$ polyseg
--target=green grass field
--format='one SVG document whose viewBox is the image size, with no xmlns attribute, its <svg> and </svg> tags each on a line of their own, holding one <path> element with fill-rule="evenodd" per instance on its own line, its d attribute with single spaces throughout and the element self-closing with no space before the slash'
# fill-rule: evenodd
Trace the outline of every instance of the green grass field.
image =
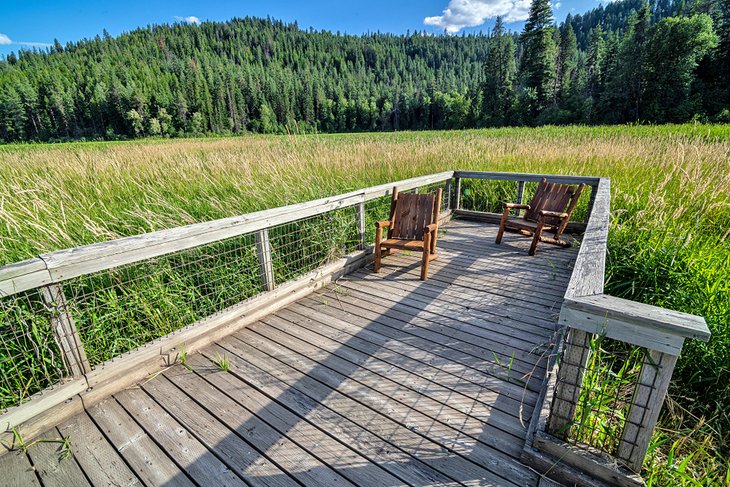
<svg viewBox="0 0 730 487">
<path fill-rule="evenodd" d="M 670 398 L 646 464 L 645 478 L 653 485 L 714 485 L 730 481 L 727 459 L 730 454 L 730 126 L 682 125 L 650 127 L 579 127 L 438 132 L 156 140 L 129 142 L 0 146 L 0 265 L 32 257 L 38 253 L 263 209 L 339 193 L 367 186 L 449 169 L 464 169 L 609 176 L 612 180 L 612 224 L 610 236 L 607 293 L 705 316 L 714 336 L 709 344 L 689 342 L 676 370 Z"/>
</svg>

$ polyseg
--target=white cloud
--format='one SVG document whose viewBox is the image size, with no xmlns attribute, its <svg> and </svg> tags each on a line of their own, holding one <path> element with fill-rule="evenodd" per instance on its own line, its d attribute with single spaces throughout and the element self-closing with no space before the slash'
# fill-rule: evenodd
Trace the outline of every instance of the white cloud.
<svg viewBox="0 0 730 487">
<path fill-rule="evenodd" d="M 457 33 L 463 28 L 481 25 L 488 19 L 500 16 L 507 22 L 523 21 L 527 19 L 531 0 L 451 0 L 440 16 L 425 17 L 423 24 L 443 29 L 450 33 Z"/>
<path fill-rule="evenodd" d="M 189 16 L 185 17 L 179 16 L 174 16 L 174 20 L 185 22 L 191 24 L 195 24 L 197 25 L 201 23 L 200 19 L 198 17 L 194 16 Z"/>
<path fill-rule="evenodd" d="M 39 42 L 21 41 L 14 41 L 10 39 L 7 35 L 0 33 L 0 45 L 22 45 L 34 47 L 48 47 L 52 45 L 48 43 Z"/>
</svg>

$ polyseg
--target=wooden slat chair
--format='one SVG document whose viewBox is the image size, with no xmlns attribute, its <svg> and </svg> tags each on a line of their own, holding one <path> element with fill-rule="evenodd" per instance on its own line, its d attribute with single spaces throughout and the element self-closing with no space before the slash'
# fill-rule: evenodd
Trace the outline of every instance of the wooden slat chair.
<svg viewBox="0 0 730 487">
<path fill-rule="evenodd" d="M 570 246 L 570 243 L 561 238 L 585 184 L 575 185 L 551 183 L 543 178 L 529 204 L 505 203 L 498 233 L 495 242 L 500 245 L 505 229 L 509 229 L 533 237 L 532 244 L 529 251 L 529 255 L 534 255 L 539 241 L 564 246 Z M 522 217 L 509 217 L 512 209 L 526 210 Z M 542 237 L 543 231 L 554 231 L 554 238 Z"/>
<path fill-rule="evenodd" d="M 380 270 L 383 250 L 389 255 L 399 249 L 422 252 L 421 280 L 427 280 L 429 262 L 436 259 L 436 245 L 439 215 L 442 190 L 438 189 L 435 193 L 427 194 L 399 194 L 397 187 L 393 187 L 390 215 L 389 219 L 377 222 L 376 233 L 374 270 L 377 274 Z M 388 228 L 388 238 L 383 241 L 383 228 Z"/>
</svg>

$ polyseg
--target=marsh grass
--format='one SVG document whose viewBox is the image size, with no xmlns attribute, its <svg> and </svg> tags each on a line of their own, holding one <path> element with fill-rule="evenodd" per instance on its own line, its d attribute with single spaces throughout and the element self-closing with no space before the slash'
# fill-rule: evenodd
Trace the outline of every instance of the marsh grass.
<svg viewBox="0 0 730 487">
<path fill-rule="evenodd" d="M 646 474 L 679 485 L 688 478 L 720 483 L 726 479 L 730 449 L 730 135 L 730 126 L 683 125 L 679 126 L 555 127 L 439 132 L 297 136 L 271 136 L 102 143 L 0 146 L 0 264 L 15 262 L 44 252 L 284 205 L 423 174 L 453 169 L 607 176 L 611 178 L 612 216 L 607 272 L 607 293 L 705 316 L 714 335 L 709 344 L 688 341 L 675 373 L 671 400 L 680 407 L 665 410 L 659 440 L 647 461 Z M 145 293 L 154 293 L 148 300 L 167 300 L 176 313 L 159 313 L 152 327 L 160 334 L 182 317 L 191 317 L 246 295 L 256 274 L 217 278 L 215 272 L 232 272 L 224 265 L 210 265 L 212 274 L 196 273 L 201 282 L 218 279 L 220 286 L 178 301 L 161 289 L 187 284 L 170 263 L 170 271 L 140 273 L 132 268 L 92 277 L 100 282 L 128 282 L 127 293 L 100 293 L 78 304 L 82 329 L 101 361 L 109 350 L 124 350 L 129 335 L 111 331 L 112 321 L 98 321 L 93 311 L 107 309 L 123 323 L 125 330 L 135 329 Z M 477 209 L 498 209 L 502 198 L 513 199 L 514 186 L 491 187 L 470 181 L 461 200 Z M 324 247 L 337 240 L 343 252 L 358 239 L 335 223 L 333 235 L 306 232 Z M 372 241 L 373 221 L 387 217 L 387 198 L 368 203 L 368 239 Z M 305 237 L 283 228 L 280 245 L 295 248 Z M 302 272 L 279 260 L 276 265 L 277 280 Z M 250 257 L 245 256 L 240 268 L 249 268 Z M 585 194 L 575 214 L 585 210 Z M 149 327 L 138 331 L 140 341 Z M 325 257 L 317 254 L 311 265 Z"/>
</svg>

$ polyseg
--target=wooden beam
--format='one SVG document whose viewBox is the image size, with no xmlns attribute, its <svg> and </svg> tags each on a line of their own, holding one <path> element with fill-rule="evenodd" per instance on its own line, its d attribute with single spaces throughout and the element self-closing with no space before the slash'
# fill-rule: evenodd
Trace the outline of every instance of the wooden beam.
<svg viewBox="0 0 730 487">
<path fill-rule="evenodd" d="M 569 329 L 563 351 L 559 361 L 559 365 L 547 431 L 556 436 L 565 438 L 571 425 L 574 420 L 575 412 L 579 398 L 585 366 L 589 353 L 591 336 L 583 330 Z"/>
<path fill-rule="evenodd" d="M 515 203 L 520 204 L 524 203 L 523 202 L 524 196 L 525 180 L 521 180 L 519 181 L 518 182 L 517 189 L 517 193 L 515 201 Z M 519 215 L 520 211 L 519 209 L 514 209 L 513 212 L 514 215 Z"/>
<path fill-rule="evenodd" d="M 595 203 L 590 215 L 588 222 L 565 296 L 567 298 L 575 296 L 585 296 L 603 293 L 604 285 L 607 242 L 609 227 L 610 199 L 610 179 L 601 177 L 596 194 Z"/>
<path fill-rule="evenodd" d="M 61 284 L 51 284 L 41 288 L 42 294 L 50 316 L 50 323 L 54 338 L 60 350 L 64 364 L 68 373 L 73 377 L 79 377 L 91 370 L 84 348 L 75 325 L 73 317 L 69 311 Z"/>
<path fill-rule="evenodd" d="M 46 264 L 40 257 L 28 260 L 11 264 L 0 267 L 0 298 L 9 296 L 45 285 L 50 284 L 52 280 L 47 268 Z"/>
<path fill-rule="evenodd" d="M 558 462 L 567 464 L 583 470 L 594 478 L 612 485 L 623 487 L 643 487 L 645 484 L 640 476 L 617 466 L 614 461 L 600 456 L 600 452 L 590 453 L 592 452 L 565 443 L 556 438 L 541 432 L 537 432 L 534 445 L 540 450 L 556 458 Z M 596 485 L 594 481 L 586 485 L 591 486 Z"/>
<path fill-rule="evenodd" d="M 260 275 L 263 291 L 272 291 L 275 287 L 275 277 L 273 267 L 271 248 L 268 231 L 268 229 L 261 229 L 256 234 L 256 241 L 257 257 L 259 265 Z"/>
<path fill-rule="evenodd" d="M 517 173 L 501 172 L 459 171 L 454 171 L 454 178 L 477 179 L 482 179 L 508 181 L 540 182 L 544 178 L 551 182 L 563 184 L 577 184 L 584 183 L 588 185 L 598 184 L 601 178 L 589 176 L 579 176 L 565 175 L 543 174 Z"/>
<path fill-rule="evenodd" d="M 654 332 L 685 338 L 697 339 L 705 342 L 709 341 L 711 333 L 703 317 L 624 299 L 604 294 L 596 294 L 596 295 L 566 298 L 563 305 L 577 312 L 581 312 L 588 316 L 594 316 L 600 319 L 618 321 L 634 328 L 638 331 L 648 329 Z"/>
<path fill-rule="evenodd" d="M 361 201 L 356 207 L 356 219 L 358 232 L 360 240 L 360 250 L 364 250 L 367 246 L 366 223 L 366 215 L 365 202 Z"/>
</svg>

